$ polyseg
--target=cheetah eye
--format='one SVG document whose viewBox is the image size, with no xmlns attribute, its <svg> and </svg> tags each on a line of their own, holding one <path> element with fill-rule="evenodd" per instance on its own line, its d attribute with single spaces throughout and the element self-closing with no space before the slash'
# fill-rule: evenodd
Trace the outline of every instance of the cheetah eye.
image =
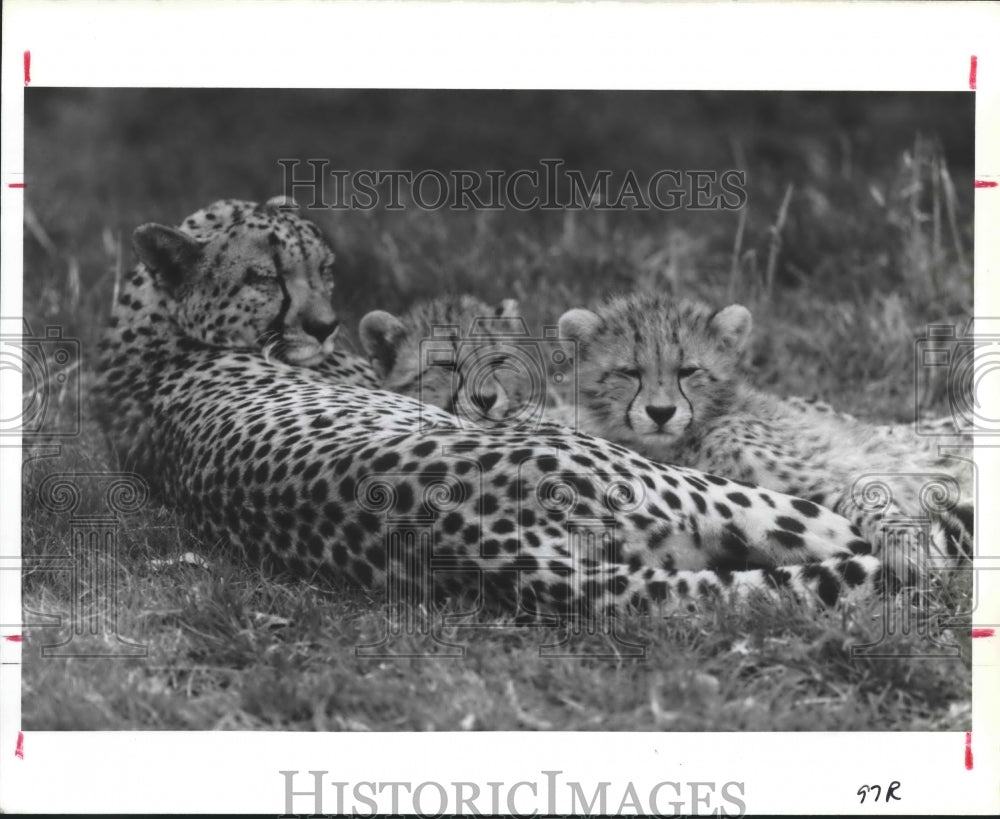
<svg viewBox="0 0 1000 819">
<path fill-rule="evenodd" d="M 695 366 L 687 366 L 679 368 L 678 373 L 679 378 L 685 378 L 689 377 L 702 370 L 702 368 Z"/>
</svg>

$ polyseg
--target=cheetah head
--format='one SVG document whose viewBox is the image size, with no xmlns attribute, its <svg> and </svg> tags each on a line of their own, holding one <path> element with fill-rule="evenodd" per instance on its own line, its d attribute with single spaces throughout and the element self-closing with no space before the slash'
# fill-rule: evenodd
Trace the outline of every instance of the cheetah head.
<svg viewBox="0 0 1000 819">
<path fill-rule="evenodd" d="M 732 305 L 717 311 L 697 302 L 677 301 L 656 294 L 640 294 L 612 300 L 594 312 L 584 309 L 571 309 L 559 319 L 560 336 L 576 341 L 580 421 L 590 432 L 637 445 L 670 445 L 698 430 L 700 424 L 729 410 L 740 382 L 739 365 L 751 332 L 752 320 L 749 311 L 741 305 Z"/>
<path fill-rule="evenodd" d="M 435 299 L 417 304 L 400 318 L 381 310 L 364 315 L 359 327 L 361 342 L 383 387 L 418 399 L 454 414 L 462 421 L 474 426 L 508 423 L 524 405 L 523 351 L 519 345 L 508 340 L 517 311 L 516 302 L 507 299 L 495 308 L 472 296 L 462 295 Z"/>
<path fill-rule="evenodd" d="M 311 365 L 332 352 L 337 319 L 331 305 L 333 254 L 314 225 L 270 204 L 257 207 L 215 230 L 198 236 L 159 224 L 145 224 L 135 230 L 132 241 L 138 257 L 148 269 L 176 324 L 186 336 L 219 347 L 270 350 L 276 357 L 291 364 Z"/>
</svg>

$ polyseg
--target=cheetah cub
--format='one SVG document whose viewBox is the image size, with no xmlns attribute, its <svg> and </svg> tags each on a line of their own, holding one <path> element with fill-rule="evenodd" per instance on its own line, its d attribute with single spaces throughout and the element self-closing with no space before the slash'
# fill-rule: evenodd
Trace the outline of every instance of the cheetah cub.
<svg viewBox="0 0 1000 819">
<path fill-rule="evenodd" d="M 971 463 L 935 453 L 911 434 L 886 435 L 886 427 L 871 426 L 821 405 L 819 409 L 800 399 L 785 399 L 756 390 L 742 377 L 740 363 L 753 330 L 750 311 L 738 304 L 715 310 L 703 304 L 654 294 L 637 294 L 613 299 L 594 311 L 572 308 L 559 319 L 560 336 L 576 341 L 579 425 L 582 430 L 621 443 L 653 459 L 696 469 L 808 499 L 839 513 L 857 525 L 867 540 L 879 547 L 883 520 L 893 517 L 929 517 L 932 522 L 932 549 L 949 555 L 970 554 L 973 519 Z"/>
</svg>

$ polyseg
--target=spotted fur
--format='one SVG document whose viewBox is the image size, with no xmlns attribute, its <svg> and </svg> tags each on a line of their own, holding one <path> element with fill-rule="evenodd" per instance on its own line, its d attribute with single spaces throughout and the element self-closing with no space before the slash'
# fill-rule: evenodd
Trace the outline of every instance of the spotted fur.
<svg viewBox="0 0 1000 819">
<path fill-rule="evenodd" d="M 664 467 L 612 443 L 547 427 L 529 431 L 463 429 L 454 416 L 398 394 L 346 384 L 302 366 L 301 345 L 287 343 L 304 330 L 329 331 L 307 320 L 329 296 L 331 283 L 304 264 L 299 239 L 315 237 L 298 216 L 272 207 L 240 204 L 229 223 L 205 235 L 149 224 L 136 229 L 134 245 L 142 263 L 125 284 L 106 335 L 96 396 L 100 416 L 125 464 L 143 472 L 167 502 L 183 510 L 204 536 L 234 549 L 252 562 L 276 563 L 308 577 L 345 578 L 368 586 L 419 587 L 430 581 L 435 599 L 479 591 L 490 604 L 520 612 L 579 610 L 594 604 L 619 610 L 635 606 L 689 607 L 700 600 L 788 592 L 801 599 L 834 604 L 846 594 L 869 594 L 882 583 L 879 565 L 848 521 L 809 502 L 683 468 Z"/>
</svg>

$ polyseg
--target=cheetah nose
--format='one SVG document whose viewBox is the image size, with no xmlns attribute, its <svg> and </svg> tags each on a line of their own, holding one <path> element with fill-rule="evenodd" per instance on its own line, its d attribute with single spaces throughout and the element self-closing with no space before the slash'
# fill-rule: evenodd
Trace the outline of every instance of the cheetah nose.
<svg viewBox="0 0 1000 819">
<path fill-rule="evenodd" d="M 660 427 L 667 423 L 674 415 L 676 411 L 676 406 L 663 407 L 648 405 L 645 408 L 647 415 Z"/>
<path fill-rule="evenodd" d="M 496 393 L 487 394 L 481 393 L 472 393 L 470 397 L 473 404 L 484 414 L 488 412 L 496 403 L 498 397 Z"/>
<path fill-rule="evenodd" d="M 325 321 L 321 322 L 305 318 L 303 320 L 303 328 L 305 332 L 317 339 L 317 341 L 322 342 L 338 327 L 339 321 L 335 319 L 331 321 Z"/>
</svg>

